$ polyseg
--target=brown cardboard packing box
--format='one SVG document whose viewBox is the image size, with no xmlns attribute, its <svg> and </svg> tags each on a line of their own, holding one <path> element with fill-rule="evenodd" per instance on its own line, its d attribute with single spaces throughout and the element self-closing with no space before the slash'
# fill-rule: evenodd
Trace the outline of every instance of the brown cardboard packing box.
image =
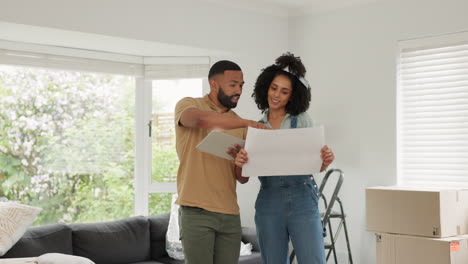
<svg viewBox="0 0 468 264">
<path fill-rule="evenodd" d="M 468 190 L 460 189 L 412 188 L 413 187 L 390 186 L 392 187 L 371 187 L 366 189 L 366 230 L 378 233 L 388 233 L 429 237 L 450 237 L 459 235 L 468 234 Z"/>
<path fill-rule="evenodd" d="M 446 238 L 430 238 L 410 236 L 389 234 L 376 234 L 376 263 L 379 264 L 468 264 L 468 235 Z"/>
</svg>

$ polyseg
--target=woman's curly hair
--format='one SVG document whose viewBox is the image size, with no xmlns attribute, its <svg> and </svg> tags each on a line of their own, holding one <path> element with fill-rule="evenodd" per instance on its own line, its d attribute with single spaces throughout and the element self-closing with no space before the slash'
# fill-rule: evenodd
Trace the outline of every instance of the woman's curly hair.
<svg viewBox="0 0 468 264">
<path fill-rule="evenodd" d="M 284 75 L 290 79 L 292 86 L 292 93 L 290 99 L 285 108 L 286 112 L 291 115 L 297 115 L 304 112 L 309 108 L 311 97 L 311 91 L 310 87 L 306 87 L 299 79 L 305 77 L 306 70 L 299 57 L 295 57 L 293 54 L 288 52 L 277 58 L 274 64 L 263 69 L 261 73 L 257 78 L 252 96 L 256 102 L 257 106 L 263 113 L 269 108 L 268 101 L 268 90 L 274 78 L 279 75 Z M 283 70 L 288 67 L 288 71 Z"/>
</svg>

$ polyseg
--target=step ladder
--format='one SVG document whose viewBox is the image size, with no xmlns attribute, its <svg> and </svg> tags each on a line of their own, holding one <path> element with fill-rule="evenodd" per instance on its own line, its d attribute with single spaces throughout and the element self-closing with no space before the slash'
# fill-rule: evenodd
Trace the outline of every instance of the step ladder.
<svg viewBox="0 0 468 264">
<path fill-rule="evenodd" d="M 343 229 L 346 241 L 349 263 L 353 264 L 348 232 L 346 222 L 346 215 L 344 212 L 343 202 L 341 200 L 338 196 L 340 190 L 344 180 L 344 173 L 339 169 L 330 169 L 326 174 L 320 185 L 319 190 L 320 197 L 323 201 L 325 210 L 325 212 L 321 214 L 322 223 L 324 227 L 324 237 L 328 235 L 330 242 L 325 242 L 326 259 L 327 263 L 332 253 L 333 253 L 335 264 L 338 264 L 337 256 L 336 251 L 336 242 L 340 234 L 342 229 Z M 339 176 L 335 186 L 331 197 L 329 201 L 323 193 L 323 191 L 330 177 L 334 173 Z M 338 220 L 338 227 L 335 233 L 332 228 L 331 220 Z M 293 249 L 290 256 L 290 263 L 292 263 L 295 257 L 295 253 Z M 334 211 L 332 210 L 335 204 L 337 202 L 339 206 L 339 211 Z"/>
</svg>

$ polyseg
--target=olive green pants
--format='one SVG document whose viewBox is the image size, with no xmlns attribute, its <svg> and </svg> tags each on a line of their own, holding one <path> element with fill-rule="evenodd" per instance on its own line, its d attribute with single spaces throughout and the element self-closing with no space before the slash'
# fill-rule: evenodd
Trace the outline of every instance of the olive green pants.
<svg viewBox="0 0 468 264">
<path fill-rule="evenodd" d="M 185 259 L 185 264 L 237 264 L 239 259 L 241 236 L 240 216 L 212 212 L 196 207 L 180 206 L 179 213 L 179 217 L 180 235 L 184 251 Z"/>
</svg>

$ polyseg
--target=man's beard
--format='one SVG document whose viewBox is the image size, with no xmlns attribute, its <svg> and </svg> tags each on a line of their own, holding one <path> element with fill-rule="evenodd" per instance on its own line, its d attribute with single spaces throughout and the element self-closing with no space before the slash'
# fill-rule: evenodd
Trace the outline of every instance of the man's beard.
<svg viewBox="0 0 468 264">
<path fill-rule="evenodd" d="M 240 94 L 236 94 L 229 96 L 226 95 L 223 90 L 220 86 L 217 98 L 220 103 L 225 107 L 229 109 L 235 108 L 237 106 L 237 102 L 232 102 L 232 98 L 240 96 Z"/>
</svg>

